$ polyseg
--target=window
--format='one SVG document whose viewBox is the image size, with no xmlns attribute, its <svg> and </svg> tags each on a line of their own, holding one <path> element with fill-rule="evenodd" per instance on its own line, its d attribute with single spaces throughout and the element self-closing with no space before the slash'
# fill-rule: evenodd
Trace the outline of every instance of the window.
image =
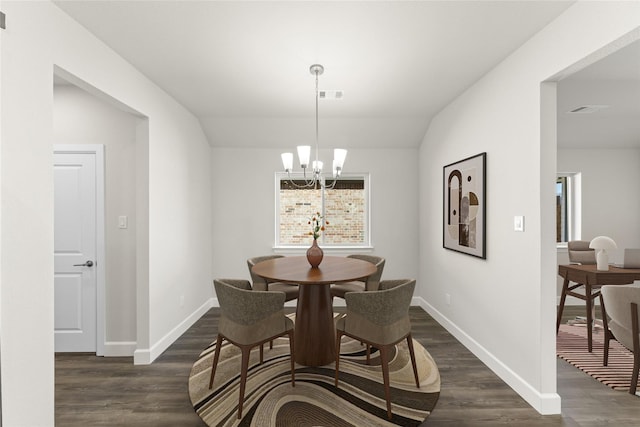
<svg viewBox="0 0 640 427">
<path fill-rule="evenodd" d="M 568 234 L 568 216 L 567 214 L 569 206 L 568 199 L 568 176 L 558 176 L 556 183 L 556 242 L 565 242 L 569 241 Z"/>
<path fill-rule="evenodd" d="M 369 220 L 369 178 L 368 174 L 343 175 L 338 181 L 333 189 L 324 190 L 315 188 L 305 189 L 296 188 L 285 173 L 276 173 L 276 247 L 308 247 L 311 242 L 309 220 L 319 211 L 328 223 L 318 242 L 322 247 L 368 247 L 370 243 Z M 302 176 L 293 173 L 292 177 L 298 185 L 303 184 Z"/>
<path fill-rule="evenodd" d="M 581 175 L 578 173 L 562 173 L 557 175 L 556 186 L 556 243 L 563 244 L 571 240 L 575 240 L 580 239 L 581 229 L 580 195 L 581 181 Z"/>
</svg>

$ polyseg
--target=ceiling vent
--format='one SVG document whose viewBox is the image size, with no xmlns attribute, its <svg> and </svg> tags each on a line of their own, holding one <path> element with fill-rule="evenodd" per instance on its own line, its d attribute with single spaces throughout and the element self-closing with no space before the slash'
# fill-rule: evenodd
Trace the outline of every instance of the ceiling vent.
<svg viewBox="0 0 640 427">
<path fill-rule="evenodd" d="M 344 94 L 344 90 L 320 90 L 319 93 L 319 99 L 335 100 L 339 100 L 343 99 Z"/>
<path fill-rule="evenodd" d="M 582 105 L 584 106 L 580 106 L 568 111 L 567 113 L 572 114 L 589 114 L 594 113 L 601 110 L 610 107 L 607 105 Z"/>
</svg>

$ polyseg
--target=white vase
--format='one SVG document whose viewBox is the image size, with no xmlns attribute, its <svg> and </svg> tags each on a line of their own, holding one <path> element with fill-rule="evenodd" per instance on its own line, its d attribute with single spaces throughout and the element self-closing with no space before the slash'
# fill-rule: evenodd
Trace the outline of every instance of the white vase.
<svg viewBox="0 0 640 427">
<path fill-rule="evenodd" d="M 606 251 L 604 250 L 599 250 L 597 254 L 596 255 L 596 260 L 597 270 L 602 271 L 608 271 L 609 269 L 608 259 L 608 255 Z"/>
</svg>

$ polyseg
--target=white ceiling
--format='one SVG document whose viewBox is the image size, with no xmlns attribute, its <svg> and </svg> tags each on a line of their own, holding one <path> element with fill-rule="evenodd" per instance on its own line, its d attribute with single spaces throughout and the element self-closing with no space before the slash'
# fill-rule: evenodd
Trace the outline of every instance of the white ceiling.
<svg viewBox="0 0 640 427">
<path fill-rule="evenodd" d="M 558 83 L 558 146 L 566 148 L 640 148 L 640 41 L 636 41 L 572 75 Z M 589 105 L 607 106 L 591 114 L 571 114 L 567 112 L 579 107 Z"/>
<path fill-rule="evenodd" d="M 199 117 L 210 143 L 215 146 L 280 147 L 312 141 L 314 137 L 314 78 L 309 72 L 309 66 L 317 62 L 325 66 L 325 73 L 320 78 L 320 89 L 342 89 L 346 95 L 342 101 L 320 101 L 320 132 L 322 147 L 415 147 L 420 144 L 433 115 L 568 7 L 574 1 L 322 1 L 127 1 L 74 1 L 60 0 L 55 3 Z M 580 78 L 577 74 L 566 79 L 568 89 L 571 81 L 600 79 L 602 72 L 585 70 Z M 592 104 L 610 101 L 594 97 L 584 101 Z"/>
</svg>

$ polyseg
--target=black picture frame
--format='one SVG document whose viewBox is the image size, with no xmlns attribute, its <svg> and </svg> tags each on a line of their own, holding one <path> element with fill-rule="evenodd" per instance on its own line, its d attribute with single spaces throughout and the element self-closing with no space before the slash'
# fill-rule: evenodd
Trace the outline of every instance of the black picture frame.
<svg viewBox="0 0 640 427">
<path fill-rule="evenodd" d="M 443 248 L 459 252 L 480 258 L 486 259 L 486 151 L 450 164 L 443 167 Z"/>
</svg>

